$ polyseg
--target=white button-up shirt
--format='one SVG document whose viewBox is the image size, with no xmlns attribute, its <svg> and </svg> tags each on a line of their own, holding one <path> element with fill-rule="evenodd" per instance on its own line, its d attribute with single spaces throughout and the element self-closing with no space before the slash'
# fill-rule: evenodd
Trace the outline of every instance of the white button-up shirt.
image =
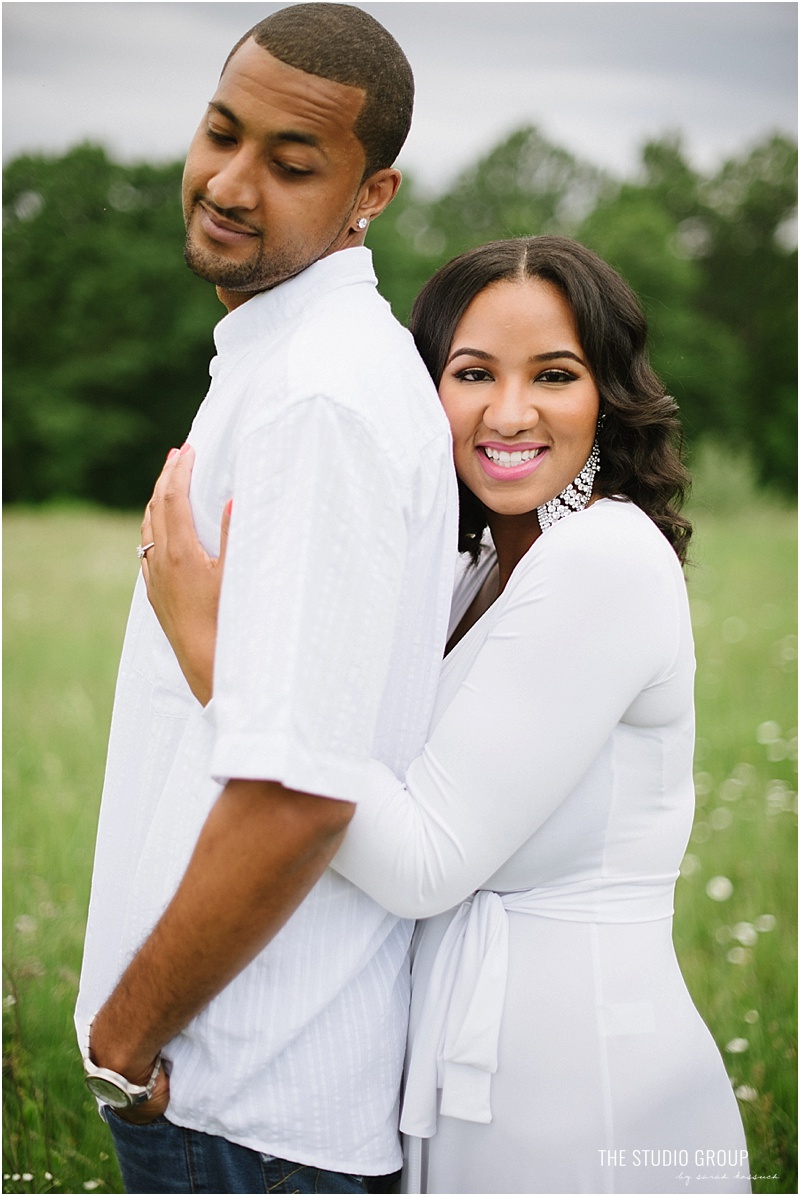
<svg viewBox="0 0 800 1196">
<path fill-rule="evenodd" d="M 197 532 L 209 553 L 218 553 L 221 512 L 229 496 L 234 503 L 220 608 L 213 700 L 204 711 L 194 699 L 148 603 L 141 577 L 134 594 L 116 693 L 76 1024 L 80 1034 L 164 909 L 180 881 L 208 812 L 228 777 L 273 780 L 298 790 L 346 800 L 357 790 L 372 757 L 400 776 L 425 743 L 443 651 L 455 560 L 456 496 L 448 425 L 412 341 L 377 293 L 368 249 L 358 248 L 336 253 L 228 314 L 217 327 L 211 386 L 188 437 L 197 453 L 190 494 Z M 329 869 L 276 938 L 163 1052 L 172 1062 L 169 1120 L 278 1156 L 334 1170 L 380 1175 L 399 1167 L 398 1098 L 408 1005 L 407 950 L 412 924 L 390 915 L 350 883 Z"/>
</svg>

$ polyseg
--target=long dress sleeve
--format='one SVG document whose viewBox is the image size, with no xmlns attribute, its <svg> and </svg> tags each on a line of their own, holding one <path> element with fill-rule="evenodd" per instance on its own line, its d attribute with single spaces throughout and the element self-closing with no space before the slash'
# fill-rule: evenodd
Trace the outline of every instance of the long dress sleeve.
<svg viewBox="0 0 800 1196">
<path fill-rule="evenodd" d="M 453 652 L 474 652 L 474 659 L 450 701 L 437 713 L 430 740 L 401 783 L 389 770 L 373 761 L 356 796 L 357 811 L 333 866 L 390 911 L 404 917 L 427 917 L 451 908 L 481 886 L 541 827 L 579 782 L 619 722 L 645 727 L 666 725 L 686 714 L 686 686 L 669 684 L 686 649 L 685 585 L 675 554 L 648 518 L 631 504 L 605 501 L 567 519 L 543 535 L 519 564 L 501 597 Z"/>
</svg>

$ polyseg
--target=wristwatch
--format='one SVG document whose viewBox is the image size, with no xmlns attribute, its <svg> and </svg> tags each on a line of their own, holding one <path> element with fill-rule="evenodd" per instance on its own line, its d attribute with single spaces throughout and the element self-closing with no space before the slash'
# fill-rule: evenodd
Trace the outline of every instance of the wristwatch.
<svg viewBox="0 0 800 1196">
<path fill-rule="evenodd" d="M 130 1108 L 149 1100 L 152 1095 L 162 1064 L 162 1059 L 159 1052 L 148 1082 L 144 1086 L 131 1083 L 127 1078 L 110 1069 L 97 1066 L 90 1058 L 90 1036 L 94 1015 L 87 1025 L 83 1055 L 86 1084 L 91 1093 L 102 1102 L 118 1109 Z"/>
</svg>

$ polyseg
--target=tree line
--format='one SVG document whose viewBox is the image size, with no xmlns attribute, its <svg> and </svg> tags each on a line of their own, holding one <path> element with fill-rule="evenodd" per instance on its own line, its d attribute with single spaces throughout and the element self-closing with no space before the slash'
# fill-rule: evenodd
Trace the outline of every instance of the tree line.
<svg viewBox="0 0 800 1196">
<path fill-rule="evenodd" d="M 382 291 L 404 321 L 417 291 L 434 269 L 458 252 L 491 239 L 548 232 L 572 235 L 610 261 L 632 285 L 649 315 L 654 366 L 680 404 L 689 450 L 707 436 L 750 456 L 762 483 L 792 495 L 796 487 L 797 242 L 795 233 L 797 148 L 787 137 L 772 135 L 707 175 L 691 168 L 678 135 L 660 138 L 645 145 L 635 178 L 618 180 L 547 141 L 534 127 L 516 132 L 460 176 L 446 194 L 428 198 L 407 178 L 391 207 L 371 226 L 369 238 Z M 170 446 L 181 443 L 207 387 L 213 326 L 223 314 L 211 286 L 192 275 L 182 262 L 181 165 L 120 165 L 96 145 L 83 144 L 59 157 L 20 156 L 4 169 L 4 501 L 21 503 L 73 497 L 120 507 L 141 507 Z"/>
</svg>

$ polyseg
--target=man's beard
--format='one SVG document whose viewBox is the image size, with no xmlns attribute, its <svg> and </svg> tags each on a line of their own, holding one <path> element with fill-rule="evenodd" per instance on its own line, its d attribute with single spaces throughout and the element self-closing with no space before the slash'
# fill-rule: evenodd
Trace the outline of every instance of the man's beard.
<svg viewBox="0 0 800 1196">
<path fill-rule="evenodd" d="M 233 262 L 199 247 L 187 229 L 183 260 L 192 272 L 224 290 L 235 292 L 258 293 L 274 286 L 302 270 L 308 263 L 298 263 L 268 255 L 261 239 L 258 251 L 251 259 L 243 262 Z"/>
</svg>

